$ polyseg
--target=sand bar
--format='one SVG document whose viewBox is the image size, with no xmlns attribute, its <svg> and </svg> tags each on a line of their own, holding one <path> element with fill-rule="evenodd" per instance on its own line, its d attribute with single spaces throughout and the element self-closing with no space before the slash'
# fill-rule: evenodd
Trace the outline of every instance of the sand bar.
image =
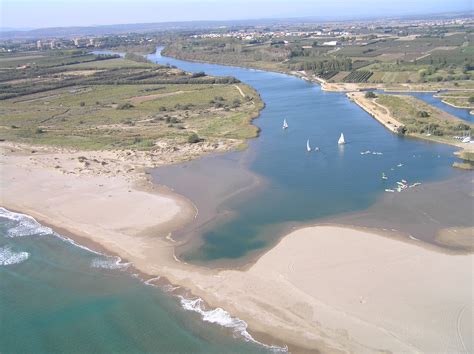
<svg viewBox="0 0 474 354">
<path fill-rule="evenodd" d="M 286 343 L 315 350 L 366 353 L 388 350 L 395 352 L 455 352 L 472 351 L 473 255 L 446 255 L 434 248 L 419 247 L 419 241 L 402 242 L 366 231 L 330 226 L 309 227 L 293 232 L 246 270 L 213 270 L 179 262 L 174 256 L 175 243 L 167 237 L 170 231 L 194 218 L 194 209 L 185 200 L 171 194 L 154 190 L 129 175 L 72 174 L 64 173 L 65 167 L 44 166 L 49 157 L 64 165 L 78 161 L 60 155 L 13 153 L 4 152 L 1 161 L 2 182 L 0 192 L 2 206 L 27 213 L 52 226 L 79 236 L 79 240 L 87 239 L 134 264 L 137 269 L 147 274 L 164 276 L 173 283 L 188 288 L 196 295 L 204 298 L 211 307 L 221 307 L 248 322 L 251 330 L 264 333 Z"/>
</svg>

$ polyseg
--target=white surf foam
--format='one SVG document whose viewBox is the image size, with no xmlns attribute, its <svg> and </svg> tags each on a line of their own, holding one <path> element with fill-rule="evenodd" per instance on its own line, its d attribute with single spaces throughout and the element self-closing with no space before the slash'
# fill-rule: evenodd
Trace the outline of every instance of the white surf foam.
<svg viewBox="0 0 474 354">
<path fill-rule="evenodd" d="M 130 263 L 123 263 L 121 258 L 113 256 L 111 257 L 105 256 L 101 256 L 103 257 L 93 259 L 91 262 L 91 266 L 95 268 L 114 269 L 123 269 L 123 270 L 127 269 L 130 265 Z"/>
<path fill-rule="evenodd" d="M 0 206 L 0 217 L 8 219 L 19 223 L 7 231 L 9 237 L 40 235 L 44 235 L 51 234 L 77 247 L 106 258 L 97 258 L 91 261 L 91 267 L 114 269 L 121 268 L 128 268 L 132 263 L 123 263 L 119 257 L 111 257 L 99 252 L 90 249 L 77 243 L 71 239 L 54 232 L 51 228 L 44 226 L 39 223 L 31 216 L 19 213 L 12 212 Z M 231 328 L 234 332 L 242 337 L 245 341 L 252 342 L 265 347 L 275 352 L 288 352 L 288 347 L 269 346 L 254 339 L 247 330 L 248 326 L 246 322 L 238 318 L 232 316 L 226 311 L 221 308 L 217 308 L 212 310 L 204 310 L 203 305 L 203 300 L 199 298 L 191 300 L 178 295 L 180 299 L 182 307 L 186 310 L 199 313 L 204 321 L 207 322 L 220 325 L 227 328 Z M 29 252 L 14 252 L 8 247 L 0 248 L 0 265 L 8 265 L 22 262 L 29 258 Z M 159 276 L 144 282 L 147 285 L 155 286 L 150 282 L 159 278 Z M 179 288 L 171 287 L 164 292 L 171 292 Z"/>
<path fill-rule="evenodd" d="M 0 207 L 0 217 L 8 219 L 16 222 L 16 224 L 8 229 L 6 233 L 6 237 L 18 237 L 22 236 L 43 235 L 51 234 L 54 232 L 48 227 L 44 226 L 40 224 L 33 218 L 29 216 L 24 214 L 16 213 L 9 211 L 4 208 Z"/>
<path fill-rule="evenodd" d="M 16 237 L 38 235 L 54 235 L 62 240 L 82 249 L 95 254 L 99 255 L 103 255 L 102 253 L 92 250 L 75 242 L 75 241 L 69 238 L 59 234 L 55 232 L 50 228 L 42 225 L 38 222 L 32 217 L 28 215 L 14 212 L 12 212 L 0 206 L 0 217 L 8 219 L 17 222 L 18 224 L 14 226 L 9 228 L 6 235 L 8 237 Z"/>
<path fill-rule="evenodd" d="M 234 332 L 244 338 L 245 341 L 252 342 L 266 347 L 275 352 L 289 352 L 287 347 L 272 346 L 266 345 L 254 339 L 247 330 L 248 326 L 246 322 L 238 318 L 232 316 L 226 311 L 221 308 L 217 308 L 210 310 L 204 310 L 203 305 L 204 301 L 200 298 L 194 299 L 187 299 L 179 295 L 180 300 L 182 307 L 186 310 L 199 313 L 204 321 L 207 322 L 220 325 L 227 328 L 231 328 Z"/>
<path fill-rule="evenodd" d="M 0 266 L 4 266 L 8 265 L 17 264 L 26 261 L 29 257 L 29 253 L 27 252 L 13 252 L 9 246 L 5 246 L 0 248 Z"/>
</svg>

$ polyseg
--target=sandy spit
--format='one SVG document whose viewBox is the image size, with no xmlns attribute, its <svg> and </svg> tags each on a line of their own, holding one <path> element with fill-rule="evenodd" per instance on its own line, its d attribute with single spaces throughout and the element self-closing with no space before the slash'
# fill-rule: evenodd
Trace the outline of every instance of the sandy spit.
<svg viewBox="0 0 474 354">
<path fill-rule="evenodd" d="M 27 213 L 58 229 L 63 229 L 82 240 L 86 239 L 134 264 L 138 270 L 151 276 L 164 276 L 173 284 L 185 287 L 204 299 L 212 307 L 221 307 L 247 322 L 253 331 L 264 333 L 288 344 L 324 352 L 347 352 L 368 353 L 384 351 L 400 352 L 469 352 L 474 350 L 472 341 L 473 291 L 473 255 L 450 255 L 418 246 L 417 241 L 402 242 L 370 232 L 334 226 L 315 226 L 294 231 L 245 270 L 212 270 L 180 262 L 174 255 L 175 244 L 169 236 L 174 230 L 193 219 L 196 211 L 188 201 L 175 195 L 152 188 L 145 179 L 131 178 L 136 174 L 68 173 L 68 169 L 79 163 L 77 157 L 58 153 L 38 152 L 34 154 L 4 148 L 1 157 L 0 205 Z"/>
</svg>

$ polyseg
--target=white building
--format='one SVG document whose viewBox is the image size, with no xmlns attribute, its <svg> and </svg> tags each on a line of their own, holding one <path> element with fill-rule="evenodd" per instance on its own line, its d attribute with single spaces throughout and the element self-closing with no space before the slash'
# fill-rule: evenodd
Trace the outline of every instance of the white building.
<svg viewBox="0 0 474 354">
<path fill-rule="evenodd" d="M 336 46 L 340 43 L 337 41 L 328 41 L 326 42 L 325 42 L 321 45 L 326 46 Z"/>
</svg>

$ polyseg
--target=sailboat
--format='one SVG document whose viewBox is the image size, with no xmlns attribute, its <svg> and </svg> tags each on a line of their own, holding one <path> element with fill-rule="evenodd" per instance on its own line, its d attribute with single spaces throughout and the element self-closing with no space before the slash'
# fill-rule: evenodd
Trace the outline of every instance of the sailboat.
<svg viewBox="0 0 474 354">
<path fill-rule="evenodd" d="M 338 141 L 339 146 L 340 145 L 344 145 L 345 143 L 344 136 L 342 132 Z"/>
<path fill-rule="evenodd" d="M 282 129 L 287 129 L 288 127 L 288 125 L 286 120 L 285 118 L 283 124 Z"/>
<path fill-rule="evenodd" d="M 307 141 L 307 151 L 310 152 L 312 151 L 310 150 L 312 150 L 309 142 L 309 138 Z"/>
<path fill-rule="evenodd" d="M 382 175 L 382 179 L 387 180 L 388 178 L 383 171 Z"/>
</svg>

